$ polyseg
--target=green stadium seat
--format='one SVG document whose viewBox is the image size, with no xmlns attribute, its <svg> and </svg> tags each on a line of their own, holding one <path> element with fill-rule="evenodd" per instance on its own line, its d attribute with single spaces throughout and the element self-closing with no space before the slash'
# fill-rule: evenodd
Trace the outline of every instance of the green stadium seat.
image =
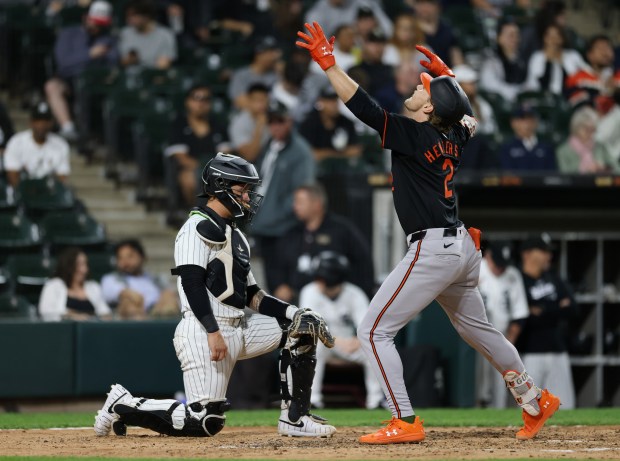
<svg viewBox="0 0 620 461">
<path fill-rule="evenodd" d="M 16 209 L 19 203 L 19 193 L 12 188 L 4 179 L 0 177 L 0 213 L 8 212 L 13 213 Z"/>
<path fill-rule="evenodd" d="M 65 184 L 53 177 L 47 177 L 39 179 L 25 179 L 21 180 L 17 188 L 22 203 L 26 210 L 27 214 L 34 219 L 42 213 L 57 210 L 64 210 L 73 208 L 75 205 L 75 198 L 73 193 Z"/>
<path fill-rule="evenodd" d="M 88 279 L 100 282 L 104 275 L 115 270 L 115 256 L 113 252 L 107 251 L 99 251 L 97 252 L 88 252 L 87 254 L 89 270 Z"/>
<path fill-rule="evenodd" d="M 8 258 L 6 266 L 11 275 L 15 294 L 23 296 L 30 302 L 36 305 L 43 287 L 47 279 L 52 275 L 56 261 L 39 253 L 37 254 L 12 255 Z"/>
<path fill-rule="evenodd" d="M 0 214 L 0 263 L 4 262 L 9 254 L 29 252 L 41 250 L 42 241 L 38 226 L 25 216 L 19 213 L 13 214 Z"/>
<path fill-rule="evenodd" d="M 10 272 L 6 269 L 2 267 L 0 267 L 0 293 L 5 293 L 11 291 L 12 291 L 12 281 Z"/>
<path fill-rule="evenodd" d="M 560 143 L 568 136 L 569 128 L 569 122 L 571 114 L 571 108 L 568 103 L 562 96 L 553 94 L 549 92 L 537 92 L 529 91 L 518 94 L 517 103 L 523 105 L 527 105 L 534 109 L 537 114 L 538 120 L 538 134 L 542 137 L 556 144 Z"/>
<path fill-rule="evenodd" d="M 23 320 L 28 319 L 33 321 L 36 317 L 36 309 L 29 300 L 21 296 L 8 293 L 0 294 L 0 319 L 4 320 L 9 319 L 19 319 Z"/>
<path fill-rule="evenodd" d="M 80 211 L 66 211 L 64 212 L 53 212 L 45 216 L 41 222 L 41 231 L 46 242 L 50 245 L 53 252 L 57 252 L 61 248 L 69 246 L 78 246 L 86 250 L 90 249 L 94 250 L 103 248 L 106 243 L 106 237 L 104 227 L 88 214 Z"/>
</svg>

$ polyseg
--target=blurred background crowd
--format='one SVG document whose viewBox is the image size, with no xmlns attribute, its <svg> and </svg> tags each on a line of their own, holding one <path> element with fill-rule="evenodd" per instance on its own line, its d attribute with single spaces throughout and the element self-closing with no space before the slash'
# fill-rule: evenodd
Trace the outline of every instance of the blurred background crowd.
<svg viewBox="0 0 620 461">
<path fill-rule="evenodd" d="M 387 110 L 398 113 L 420 81 L 418 43 L 437 53 L 452 69 L 471 102 L 480 127 L 462 157 L 461 174 L 527 177 L 531 174 L 612 175 L 620 172 L 620 30 L 611 26 L 620 12 L 614 1 L 510 0 L 121 0 L 0 0 L 0 316 L 57 320 L 175 318 L 179 302 L 165 271 L 172 263 L 173 232 L 197 203 L 203 165 L 219 151 L 237 154 L 256 164 L 262 179 L 263 205 L 248 229 L 257 258 L 268 268 L 258 275 L 268 290 L 288 302 L 306 302 L 314 309 L 343 310 L 333 321 L 343 340 L 338 359 L 362 363 L 354 336 L 361 306 L 344 300 L 367 304 L 383 274 L 376 267 L 376 238 L 369 227 L 360 226 L 355 210 L 343 216 L 330 209 L 342 210 L 343 195 L 354 205 L 356 188 L 341 187 L 353 178 L 389 177 L 390 162 L 377 134 L 356 119 L 338 99 L 320 68 L 294 43 L 305 22 L 319 21 L 328 36 L 335 35 L 335 60 Z M 562 363 L 570 381 L 568 326 L 579 314 L 572 292 L 556 275 L 550 276 L 552 254 L 561 250 L 537 235 L 523 242 L 490 242 L 484 272 L 491 306 L 504 305 L 496 320 L 524 354 L 551 354 L 551 363 Z M 126 191 L 149 212 L 163 212 L 169 233 L 155 244 L 143 243 L 147 232 L 131 229 L 115 233 L 114 224 L 89 212 L 104 199 L 81 196 L 78 186 L 93 179 L 73 177 L 91 167 L 99 168 L 105 181 Z M 586 34 L 569 26 L 568 16 L 595 5 L 603 12 Z M 477 401 L 498 406 L 491 378 L 487 378 Z M 369 408 L 381 405 L 374 382 L 367 381 Z M 149 253 L 164 254 L 162 265 L 147 271 Z M 546 287 L 548 307 L 541 306 L 541 284 Z M 531 341 L 537 328 L 548 342 Z M 609 348 L 617 348 L 618 333 L 613 331 Z M 536 379 L 545 386 L 543 361 Z M 312 403 L 323 405 L 319 391 Z"/>
</svg>

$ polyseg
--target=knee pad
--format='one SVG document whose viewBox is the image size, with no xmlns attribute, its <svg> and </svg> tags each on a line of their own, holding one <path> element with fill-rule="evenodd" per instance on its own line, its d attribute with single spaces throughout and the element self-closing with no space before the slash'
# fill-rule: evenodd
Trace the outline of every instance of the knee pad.
<svg viewBox="0 0 620 461">
<path fill-rule="evenodd" d="M 203 417 L 201 425 L 206 435 L 210 437 L 214 436 L 224 428 L 226 417 L 224 413 L 230 409 L 230 403 L 225 400 L 221 400 L 215 401 L 208 402 L 205 408 L 207 414 Z"/>
<path fill-rule="evenodd" d="M 183 407 L 180 402 L 169 400 L 158 401 L 154 400 L 141 399 L 136 402 L 132 402 L 129 404 L 118 404 L 114 406 L 114 412 L 119 415 L 121 421 L 126 425 L 138 426 L 152 430 L 161 434 L 172 435 L 174 431 L 183 428 L 183 419 L 178 418 L 185 413 Z M 178 413 L 173 417 L 173 413 Z M 122 431 L 122 427 L 118 429 Z"/>
</svg>

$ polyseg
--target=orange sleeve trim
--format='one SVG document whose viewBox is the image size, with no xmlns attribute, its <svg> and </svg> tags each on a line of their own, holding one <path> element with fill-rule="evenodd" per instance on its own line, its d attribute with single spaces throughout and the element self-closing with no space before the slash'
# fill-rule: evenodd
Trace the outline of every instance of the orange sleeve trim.
<svg viewBox="0 0 620 461">
<path fill-rule="evenodd" d="M 387 129 L 387 113 L 384 108 L 384 127 L 382 135 L 382 148 L 384 147 L 386 131 Z"/>
</svg>

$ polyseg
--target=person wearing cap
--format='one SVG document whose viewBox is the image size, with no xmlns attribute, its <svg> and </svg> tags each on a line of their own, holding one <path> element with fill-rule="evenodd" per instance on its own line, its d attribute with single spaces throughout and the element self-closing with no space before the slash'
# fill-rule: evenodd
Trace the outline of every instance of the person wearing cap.
<svg viewBox="0 0 620 461">
<path fill-rule="evenodd" d="M 362 153 L 362 147 L 360 143 L 353 123 L 348 119 L 340 114 L 338 96 L 331 86 L 327 86 L 321 92 L 315 104 L 315 110 L 311 112 L 299 127 L 299 132 L 311 145 L 314 158 L 320 168 L 321 162 L 327 159 L 359 159 Z"/>
<path fill-rule="evenodd" d="M 325 250 L 318 254 L 313 262 L 311 271 L 313 280 L 302 288 L 299 299 L 299 306 L 310 306 L 328 322 L 331 332 L 336 338 L 334 347 L 330 349 L 317 345 L 316 364 L 311 396 L 311 404 L 319 409 L 324 407 L 322 390 L 326 366 L 331 359 L 362 365 L 364 369 L 364 380 L 366 391 L 366 409 L 382 408 L 384 397 L 381 387 L 372 370 L 356 336 L 356 331 L 364 316 L 368 307 L 369 299 L 361 288 L 348 280 L 351 263 L 343 253 Z"/>
<path fill-rule="evenodd" d="M 32 108 L 30 119 L 30 129 L 17 133 L 11 137 L 4 153 L 4 166 L 9 183 L 14 187 L 18 185 L 22 174 L 29 178 L 42 178 L 48 176 L 56 176 L 60 181 L 65 181 L 70 172 L 70 149 L 68 143 L 61 137 L 51 132 L 53 125 L 53 118 L 51 110 L 47 103 L 41 102 Z"/>
<path fill-rule="evenodd" d="M 121 63 L 124 67 L 137 66 L 159 69 L 168 69 L 177 58 L 177 49 L 176 38 L 172 30 L 156 22 L 156 12 L 154 4 L 148 0 L 133 0 L 127 4 L 125 11 L 127 25 L 120 31 L 119 44 L 121 59 Z"/>
<path fill-rule="evenodd" d="M 478 286 L 484 302 L 488 320 L 498 331 L 502 332 L 511 343 L 515 344 L 519 336 L 522 326 L 529 314 L 528 306 L 522 277 L 520 272 L 514 265 L 512 258 L 512 246 L 510 242 L 497 240 L 488 244 L 484 252 L 480 267 L 479 282 Z M 478 393 L 477 398 L 479 405 L 497 408 L 506 408 L 508 393 L 506 387 L 506 383 L 490 364 L 479 356 L 477 361 Z"/>
<path fill-rule="evenodd" d="M 90 6 L 88 12 L 84 17 L 81 25 L 65 27 L 60 30 L 54 46 L 54 58 L 56 66 L 55 76 L 48 80 L 45 84 L 45 94 L 54 115 L 60 127 L 60 135 L 71 141 L 76 140 L 78 135 L 66 97 L 74 92 L 75 80 L 87 67 L 101 66 L 110 68 L 118 62 L 118 51 L 116 45 L 116 41 L 109 32 L 112 19 L 112 5 L 106 1 L 96 0 Z"/>
<path fill-rule="evenodd" d="M 254 56 L 252 61 L 248 66 L 242 67 L 234 71 L 231 77 L 228 87 L 228 96 L 236 108 L 241 109 L 247 108 L 248 101 L 246 95 L 248 88 L 255 83 L 260 83 L 271 89 L 278 80 L 277 65 L 281 58 L 282 52 L 275 38 L 271 36 L 266 36 L 257 40 L 254 49 Z"/>
<path fill-rule="evenodd" d="M 557 171 L 555 149 L 552 144 L 538 138 L 537 133 L 538 120 L 535 111 L 529 106 L 524 104 L 516 107 L 512 112 L 510 121 L 514 136 L 503 143 L 498 150 L 502 169 L 509 171 Z"/>
<path fill-rule="evenodd" d="M 313 60 L 321 66 L 340 98 L 354 115 L 380 134 L 383 148 L 391 151 L 391 183 L 396 214 L 407 238 L 408 249 L 404 258 L 385 279 L 370 303 L 369 308 L 358 329 L 357 336 L 376 376 L 380 381 L 393 417 L 384 428 L 358 439 L 363 444 L 385 444 L 418 442 L 425 439 L 424 423 L 415 414 L 405 386 L 403 365 L 393 340 L 397 333 L 433 301 L 437 300 L 462 338 L 485 357 L 503 377 L 515 400 L 522 409 L 523 427 L 515 434 L 518 440 L 533 439 L 560 405 L 560 400 L 546 389 L 539 388 L 528 374 L 514 346 L 487 319 L 483 302 L 477 287 L 481 256 L 480 247 L 481 232 L 473 227 L 467 228 L 458 218 L 455 179 L 466 144 L 475 132 L 476 126 L 468 99 L 456 80 L 452 71 L 438 56 L 422 46 L 416 46 L 429 60 L 419 63 L 434 74 L 421 73 L 421 82 L 411 96 L 404 100 L 404 114 L 390 113 L 378 105 L 361 86 L 337 65 L 332 53 L 334 36 L 328 40 L 318 23 L 305 24 L 307 33 L 299 31 L 297 45 L 308 50 Z"/>
<path fill-rule="evenodd" d="M 495 115 L 492 106 L 482 97 L 478 93 L 478 74 L 473 68 L 466 64 L 462 64 L 452 68 L 456 79 L 468 98 L 470 102 L 474 116 L 478 122 L 477 131 L 477 135 L 482 134 L 493 136 L 498 130 L 497 124 L 495 120 Z"/>
<path fill-rule="evenodd" d="M 361 62 L 357 65 L 350 68 L 348 72 L 360 77 L 357 77 L 367 82 L 367 91 L 372 97 L 376 98 L 379 93 L 388 90 L 394 91 L 395 82 L 394 77 L 394 69 L 389 65 L 383 63 L 383 56 L 387 41 L 387 37 L 380 28 L 375 28 L 369 32 L 362 45 L 362 49 Z"/>
<path fill-rule="evenodd" d="M 272 268 L 282 266 L 280 261 L 284 256 L 278 250 L 281 240 L 297 223 L 293 210 L 293 198 L 296 188 L 315 181 L 315 164 L 310 146 L 306 141 L 293 127 L 293 121 L 286 107 L 277 101 L 271 101 L 267 113 L 267 120 L 270 137 L 256 160 L 256 167 L 260 175 L 262 182 L 257 191 L 264 197 L 261 203 L 261 213 L 254 218 L 250 232 L 251 236 L 255 238 L 264 266 L 270 292 L 274 292 L 277 285 Z"/>
<path fill-rule="evenodd" d="M 569 288 L 551 267 L 553 247 L 548 233 L 528 238 L 521 245 L 522 274 L 529 308 L 529 315 L 524 325 L 517 344 L 528 371 L 537 376 L 543 386 L 552 386 L 560 399 L 565 410 L 575 408 L 575 394 L 566 335 L 568 323 L 576 314 L 578 309 Z"/>
</svg>

